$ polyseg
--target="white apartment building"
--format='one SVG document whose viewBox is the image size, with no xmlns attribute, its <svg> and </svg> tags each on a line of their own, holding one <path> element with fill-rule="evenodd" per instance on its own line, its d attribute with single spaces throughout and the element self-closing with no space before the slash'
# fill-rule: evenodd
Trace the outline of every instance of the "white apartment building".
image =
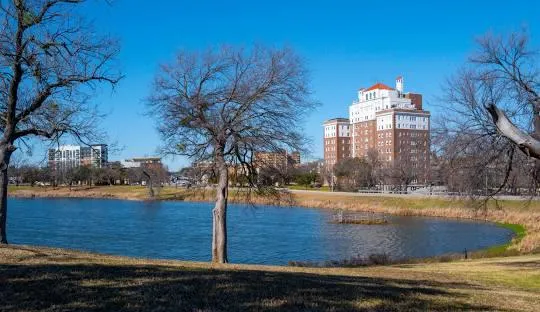
<svg viewBox="0 0 540 312">
<path fill-rule="evenodd" d="M 49 149 L 48 154 L 48 161 L 49 167 L 55 170 L 62 170 L 79 167 L 80 166 L 90 166 L 98 168 L 105 167 L 108 162 L 108 148 L 106 144 L 95 144 L 90 146 L 68 145 L 62 145 L 57 148 Z"/>
</svg>

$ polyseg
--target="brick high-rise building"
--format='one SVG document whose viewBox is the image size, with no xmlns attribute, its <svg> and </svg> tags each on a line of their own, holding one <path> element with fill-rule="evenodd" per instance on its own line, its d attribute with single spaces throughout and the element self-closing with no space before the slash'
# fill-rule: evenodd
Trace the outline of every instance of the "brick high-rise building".
<svg viewBox="0 0 540 312">
<path fill-rule="evenodd" d="M 350 148 L 351 144 L 350 127 L 350 123 L 349 119 L 343 118 L 336 118 L 325 121 L 324 125 L 324 158 L 326 166 L 332 166 L 343 159 L 351 157 L 351 152 Z"/>
<path fill-rule="evenodd" d="M 404 93 L 403 77 L 397 77 L 396 82 L 396 87 L 392 88 L 382 83 L 378 83 L 368 88 L 361 88 L 358 92 L 358 100 L 354 101 L 349 108 L 349 119 L 341 119 L 341 127 L 345 128 L 345 122 L 350 121 L 349 130 L 350 154 L 337 155 L 331 151 L 335 149 L 340 150 L 338 146 L 332 145 L 330 138 L 327 134 L 328 121 L 324 123 L 325 131 L 324 143 L 325 153 L 325 161 L 327 165 L 332 165 L 348 155 L 352 157 L 366 157 L 370 150 L 377 151 L 380 159 L 385 167 L 404 166 L 416 176 L 415 183 L 425 183 L 429 180 L 430 166 L 430 113 L 422 108 L 422 94 Z"/>
</svg>

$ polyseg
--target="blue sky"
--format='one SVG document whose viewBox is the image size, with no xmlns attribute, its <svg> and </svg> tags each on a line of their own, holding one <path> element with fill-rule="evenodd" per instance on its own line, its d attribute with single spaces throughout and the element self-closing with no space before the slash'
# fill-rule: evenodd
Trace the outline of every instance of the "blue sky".
<svg viewBox="0 0 540 312">
<path fill-rule="evenodd" d="M 436 113 L 433 108 L 445 79 L 457 69 L 474 49 L 474 39 L 487 32 L 503 33 L 524 28 L 530 33 L 533 45 L 539 47 L 537 37 L 540 33 L 540 1 L 462 1 L 280 1 L 168 1 L 116 0 L 112 6 L 104 5 L 105 1 L 85 3 L 84 14 L 94 21 L 99 31 L 112 34 L 120 39 L 122 46 L 119 62 L 126 77 L 112 93 L 106 90 L 95 99 L 107 116 L 103 123 L 111 138 L 126 148 L 109 158 L 118 159 L 155 154 L 160 142 L 152 120 L 142 114 L 145 110 L 144 99 L 150 92 L 152 80 L 160 63 L 169 62 L 180 48 L 196 50 L 221 44 L 248 45 L 255 43 L 273 46 L 290 46 L 303 56 L 311 72 L 313 95 L 323 104 L 306 119 L 305 132 L 313 141 L 313 157 L 322 157 L 322 122 L 326 119 L 339 116 L 347 118 L 348 106 L 354 98 L 359 87 L 366 87 L 379 81 L 393 86 L 396 75 L 404 75 L 406 90 L 424 94 L 424 106 Z M 190 163 L 185 159 L 166 160 L 172 170 Z"/>
</svg>

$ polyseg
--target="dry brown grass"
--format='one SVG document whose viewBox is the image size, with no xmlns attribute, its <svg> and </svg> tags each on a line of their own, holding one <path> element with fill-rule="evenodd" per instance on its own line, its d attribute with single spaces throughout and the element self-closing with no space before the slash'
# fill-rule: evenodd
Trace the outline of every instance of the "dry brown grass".
<svg viewBox="0 0 540 312">
<path fill-rule="evenodd" d="M 540 303 L 540 255 L 535 255 L 444 263 L 373 267 L 360 269 L 328 268 L 323 269 L 243 265 L 213 265 L 208 263 L 150 260 L 92 254 L 66 250 L 23 246 L 0 246 L 0 311 L 139 311 L 143 310 L 168 311 L 420 311 L 536 311 Z"/>
</svg>

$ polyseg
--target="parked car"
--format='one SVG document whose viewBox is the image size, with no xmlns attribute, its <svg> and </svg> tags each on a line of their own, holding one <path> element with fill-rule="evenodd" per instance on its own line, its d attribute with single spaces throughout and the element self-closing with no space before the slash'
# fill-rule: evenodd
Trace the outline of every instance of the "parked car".
<svg viewBox="0 0 540 312">
<path fill-rule="evenodd" d="M 176 183 L 177 186 L 189 188 L 192 185 L 190 181 L 182 180 L 178 180 Z"/>
</svg>

